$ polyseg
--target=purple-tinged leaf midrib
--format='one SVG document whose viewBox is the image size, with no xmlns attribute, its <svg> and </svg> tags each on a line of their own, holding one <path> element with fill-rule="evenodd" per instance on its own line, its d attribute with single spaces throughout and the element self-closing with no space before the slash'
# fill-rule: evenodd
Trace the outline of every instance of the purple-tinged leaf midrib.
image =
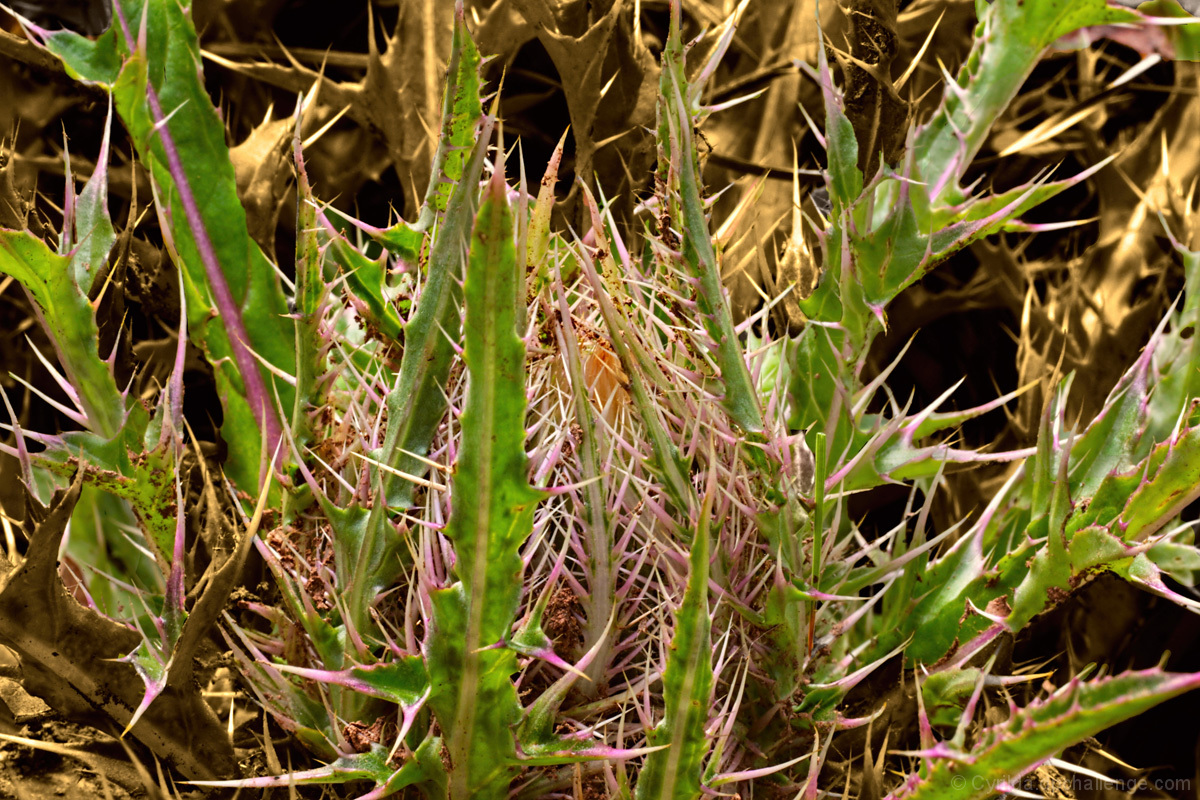
<svg viewBox="0 0 1200 800">
<path fill-rule="evenodd" d="M 268 452 L 275 452 L 281 435 L 281 428 L 259 369 L 248 347 L 249 338 L 240 309 L 235 301 L 218 259 L 189 183 L 173 139 L 166 124 L 166 118 L 156 92 L 151 84 L 147 81 L 147 97 L 171 175 L 174 180 L 219 312 L 226 328 L 233 356 L 244 383 L 247 401 L 266 438 Z"/>
</svg>

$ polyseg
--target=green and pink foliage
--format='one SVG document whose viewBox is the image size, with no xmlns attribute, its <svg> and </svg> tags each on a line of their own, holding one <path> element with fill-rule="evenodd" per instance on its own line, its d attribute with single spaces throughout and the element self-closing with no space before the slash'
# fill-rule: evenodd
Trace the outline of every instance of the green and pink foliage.
<svg viewBox="0 0 1200 800">
<path fill-rule="evenodd" d="M 476 132 L 483 111 L 480 97 L 479 54 L 469 35 L 459 3 L 445 93 L 444 120 L 428 194 L 416 229 L 402 222 L 384 231 L 368 231 L 396 257 L 414 264 L 421 249 L 413 234 L 438 224 L 437 235 L 426 245 L 428 256 L 420 297 L 404 327 L 404 352 L 396 382 L 388 394 L 388 419 L 401 422 L 389 426 L 380 457 L 389 468 L 384 479 L 388 505 L 408 506 L 412 483 L 402 477 L 410 473 L 420 478 L 426 467 L 420 460 L 426 455 L 439 423 L 446 412 L 445 387 L 459 335 L 462 307 L 461 284 L 475 206 L 482 155 L 478 152 Z M 392 477 L 397 471 L 403 474 L 398 482 Z"/>
<path fill-rule="evenodd" d="M 521 710 L 511 678 L 518 670 L 515 652 L 504 646 L 517 615 L 523 586 L 521 548 L 532 531 L 534 511 L 541 496 L 528 482 L 524 445 L 525 401 L 524 345 L 516 331 L 517 305 L 525 297 L 514 246 L 512 216 L 507 202 L 502 150 L 476 222 L 464 286 L 466 308 L 463 356 L 468 373 L 468 391 L 460 420 L 461 444 L 451 489 L 452 511 L 444 533 L 454 546 L 456 583 L 431 591 L 432 617 L 425 645 L 432 688 L 429 703 L 442 727 L 450 764 L 450 798 L 505 797 L 518 768 L 516 745 L 510 730 L 520 719 Z"/>
<path fill-rule="evenodd" d="M 706 64 L 693 81 L 688 82 L 679 4 L 672 4 L 671 32 L 663 52 L 658 111 L 659 162 L 656 179 L 659 189 L 660 225 L 668 229 L 677 219 L 682 229 L 679 245 L 687 276 L 685 285 L 691 285 L 697 312 L 708 336 L 722 384 L 721 401 L 733 423 L 746 433 L 757 434 L 763 431 L 762 414 L 721 281 L 720 269 L 703 202 L 698 150 L 693 133 L 709 113 L 699 102 L 705 86 L 732 39 L 737 18 L 745 6 L 744 2 L 725 24 L 725 29 Z"/>
<path fill-rule="evenodd" d="M 823 54 L 813 75 L 824 93 L 829 216 L 817 225 L 822 281 L 799 302 L 808 322 L 794 341 L 751 337 L 767 311 L 736 326 L 725 294 L 694 133 L 711 112 L 701 101 L 745 3 L 718 30 L 704 66 L 688 67 L 680 2 L 673 2 L 659 85 L 654 219 L 635 240 L 618 226 L 603 195 L 579 186 L 586 226 L 572 239 L 550 229 L 561 140 L 535 198 L 521 177 L 511 188 L 494 106 L 485 114 L 479 56 L 458 3 L 432 178 L 417 220 L 376 228 L 325 208 L 307 177 L 299 130 L 313 93 L 298 102 L 294 154 L 298 187 L 296 277 L 290 293 L 247 232 L 220 121 L 200 81 L 198 44 L 187 8 L 171 0 L 116 0 L 113 28 L 97 39 L 30 29 L 73 75 L 107 90 L 153 180 L 158 216 L 184 290 L 174 371 L 152 411 L 122 392 L 98 346 L 94 293 L 117 236 L 106 211 L 104 163 L 69 207 L 57 252 L 25 231 L 0 231 L 0 269 L 26 287 L 56 348 L 67 414 L 82 430 L 56 436 L 13 429 L 25 481 L 45 497 L 70 476 L 30 535 L 32 557 L 0 582 L 0 633 L 55 693 L 76 692 L 201 785 L 252 788 L 369 781 L 371 799 L 412 788 L 431 798 L 539 797 L 568 787 L 586 766 L 612 796 L 682 800 L 776 782 L 814 796 L 832 739 L 871 720 L 847 717 L 845 696 L 897 655 L 920 681 L 921 767 L 894 796 L 982 797 L 972 785 L 1011 782 L 1067 746 L 1195 686 L 1196 679 L 1155 670 L 1065 685 L 965 742 L 982 690 L 1017 682 L 983 667 L 997 644 L 1104 570 L 1189 607 L 1161 576 L 1192 577 L 1200 557 L 1174 522 L 1199 493 L 1198 300 L 1188 292 L 1086 427 L 1067 425 L 1064 380 L 1029 451 L 975 452 L 933 439 L 1009 402 L 1019 391 L 967 411 L 939 411 L 954 388 L 923 409 L 895 402 L 886 384 L 895 363 L 863 382 L 868 346 L 885 329 L 888 303 L 947 256 L 984 236 L 1020 226 L 1019 214 L 1088 177 L 1103 164 L 1062 182 L 1039 179 L 998 195 L 974 195 L 960 184 L 982 141 L 1044 51 L 1075 32 L 1149 23 L 1144 14 L 1092 3 L 1003 0 L 980 6 L 975 48 L 930 121 L 911 130 L 902 163 L 862 175 L 858 139 Z M 193 684 L 195 649 L 217 620 L 242 677 L 271 717 L 325 764 L 286 775 L 239 777 L 229 751 L 188 753 L 163 732 L 186 716 L 209 733 L 220 727 Z M 224 488 L 235 525 L 209 512 L 210 541 L 228 540 L 202 579 L 185 569 L 183 369 L 189 339 L 215 368 L 230 449 L 225 475 L 204 477 L 210 512 Z M 1010 462 L 1009 478 L 970 525 L 932 530 L 931 499 L 950 465 Z M 104 655 L 49 656 L 58 642 L 15 633 L 14 586 L 37 589 L 41 609 L 86 639 L 112 634 Z M 891 482 L 910 487 L 909 507 L 896 528 L 868 542 L 849 513 L 848 495 Z M 116 576 L 90 579 L 95 609 L 68 599 L 52 559 L 71 511 L 81 553 Z M 275 580 L 278 598 L 226 605 L 251 547 Z M 119 518 L 136 529 L 149 558 L 117 551 Z M 1193 230 L 1179 249 L 1189 289 L 1200 285 Z M 953 740 L 935 743 L 931 724 L 959 726 Z"/>
<path fill-rule="evenodd" d="M 1154 669 L 1086 681 L 1075 678 L 1046 697 L 1023 708 L 1011 707 L 1008 720 L 978 732 L 969 751 L 962 749 L 962 742 L 928 742 L 923 751 L 906 753 L 922 759 L 922 771 L 912 774 L 890 798 L 936 798 L 940 800 L 984 798 L 1011 791 L 1020 778 L 1065 748 L 1168 699 L 1196 688 L 1200 676 L 1171 674 Z M 967 705 L 972 712 L 980 694 L 977 687 Z M 924 731 L 928 732 L 928 721 L 922 719 Z M 970 714 L 964 714 L 964 721 L 969 722 Z M 982 674 L 976 685 L 982 687 Z"/>
<path fill-rule="evenodd" d="M 270 262 L 249 236 L 221 123 L 201 81 L 199 45 L 187 9 L 179 4 L 130 2 L 114 2 L 114 25 L 94 42 L 70 31 L 32 31 L 76 79 L 95 84 L 108 91 L 145 167 L 150 171 L 161 226 L 182 278 L 190 336 L 214 365 L 225 414 L 222 435 L 232 449 L 226 472 L 243 490 L 254 491 L 261 482 L 261 451 L 275 452 L 282 431 L 274 397 L 277 393 L 288 406 L 292 397 L 290 382 L 274 380 L 275 371 L 294 373 L 294 338 L 282 286 Z"/>
</svg>

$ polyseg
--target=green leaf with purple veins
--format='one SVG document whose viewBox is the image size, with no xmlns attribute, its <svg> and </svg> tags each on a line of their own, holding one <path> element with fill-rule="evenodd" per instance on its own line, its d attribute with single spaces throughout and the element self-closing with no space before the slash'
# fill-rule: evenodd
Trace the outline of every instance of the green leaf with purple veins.
<svg viewBox="0 0 1200 800">
<path fill-rule="evenodd" d="M 189 333 L 214 365 L 218 388 L 225 404 L 222 433 L 231 453 L 225 471 L 246 491 L 257 489 L 262 438 L 272 452 L 282 433 L 275 400 L 276 392 L 287 409 L 292 406 L 293 389 L 259 364 L 259 357 L 286 373 L 294 373 L 294 329 L 277 275 L 270 263 L 249 237 L 221 122 L 203 84 L 198 40 L 187 9 L 169 0 L 125 0 L 115 3 L 112 29 L 94 43 L 66 30 L 46 34 L 46 45 L 75 75 L 108 89 L 154 185 L 169 251 L 181 270 L 189 314 Z"/>
</svg>

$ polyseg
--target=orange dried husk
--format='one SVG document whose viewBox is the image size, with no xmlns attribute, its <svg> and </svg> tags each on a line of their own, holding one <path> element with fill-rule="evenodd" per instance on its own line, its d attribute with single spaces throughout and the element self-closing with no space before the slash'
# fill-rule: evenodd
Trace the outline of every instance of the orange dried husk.
<svg viewBox="0 0 1200 800">
<path fill-rule="evenodd" d="M 602 416 L 609 427 L 617 431 L 624 431 L 629 423 L 629 412 L 631 400 L 628 390 L 628 377 L 608 342 L 583 326 L 577 329 L 580 334 L 579 350 L 586 393 L 593 408 L 591 413 Z M 549 371 L 550 384 L 553 388 L 551 395 L 572 395 L 569 373 L 559 352 L 554 359 Z M 561 404 L 556 403 L 557 408 L 564 408 Z"/>
<path fill-rule="evenodd" d="M 621 365 L 619 359 L 606 342 L 598 338 L 582 343 L 581 350 L 582 365 L 589 396 L 597 409 L 603 413 L 607 422 L 614 427 L 630 402 L 630 397 L 626 388 L 629 382 L 628 377 Z"/>
</svg>

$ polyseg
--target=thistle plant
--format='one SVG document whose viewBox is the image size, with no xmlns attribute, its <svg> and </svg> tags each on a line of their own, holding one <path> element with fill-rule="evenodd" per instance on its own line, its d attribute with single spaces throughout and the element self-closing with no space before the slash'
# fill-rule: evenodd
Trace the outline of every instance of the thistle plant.
<svg viewBox="0 0 1200 800">
<path fill-rule="evenodd" d="M 67 717 L 113 720 L 193 786 L 257 788 L 343 783 L 359 797 L 474 798 L 596 796 L 683 800 L 713 793 L 832 794 L 830 748 L 866 731 L 867 761 L 887 703 L 846 704 L 884 664 L 898 660 L 913 701 L 890 719 L 917 732 L 888 755 L 899 776 L 871 796 L 984 797 L 1014 783 L 1071 745 L 1198 685 L 1200 677 L 1157 669 L 1071 679 L 984 723 L 980 702 L 1022 684 L 1001 646 L 1102 571 L 1196 611 L 1162 576 L 1190 585 L 1200 559 L 1181 514 L 1200 494 L 1197 292 L 1186 291 L 1091 421 L 1067 423 L 1068 376 L 1043 412 L 1035 448 L 1007 451 L 953 447 L 951 434 L 966 421 L 1005 406 L 1020 390 L 963 412 L 899 403 L 887 387 L 892 365 L 867 378 L 868 347 L 886 330 L 888 304 L 953 253 L 1001 230 L 1032 229 L 1019 216 L 1105 166 L 988 195 L 961 184 L 985 137 L 1048 46 L 1077 46 L 1108 29 L 1155 31 L 1161 20 L 1097 1 L 1003 0 L 981 5 L 973 50 L 931 118 L 911 130 L 899 161 L 859 157 L 863 145 L 823 51 L 811 73 L 825 98 L 823 178 L 831 207 L 820 220 L 795 212 L 790 255 L 820 279 L 794 291 L 806 325 L 795 338 L 772 334 L 765 309 L 739 323 L 722 288 L 722 259 L 733 234 L 715 234 L 696 130 L 733 103 L 705 104 L 707 85 L 733 40 L 745 2 L 712 33 L 702 64 L 684 39 L 681 3 L 673 0 L 658 81 L 655 184 L 632 228 L 619 224 L 603 187 L 578 183 L 583 225 L 556 231 L 551 224 L 564 134 L 535 193 L 487 95 L 462 1 L 458 2 L 432 176 L 415 219 L 378 228 L 326 206 L 308 177 L 302 133 L 321 86 L 299 97 L 291 124 L 298 203 L 294 278 L 276 268 L 249 234 L 220 120 L 200 80 L 200 51 L 188 7 L 168 0 L 115 0 L 112 27 L 95 39 L 25 24 L 31 39 L 58 58 L 73 77 L 106 91 L 150 176 L 158 222 L 181 288 L 174 367 L 151 407 L 116 381 L 113 357 L 100 352 L 96 297 L 129 253 L 107 212 L 107 139 L 86 188 L 69 198 L 56 248 L 24 230 L 0 230 L 0 272 L 18 279 L 41 314 L 75 431 L 47 434 L 7 425 L 28 493 L 27 554 L 0 563 L 0 640 L 18 654 L 25 686 Z M 202 649 L 224 646 L 248 696 L 319 763 L 311 768 L 243 775 L 227 732 L 201 694 Z M 933 530 L 931 503 L 949 467 L 1006 463 L 1006 479 L 975 518 Z M 212 366 L 221 400 L 224 464 L 205 458 L 182 410 L 188 344 Z M 910 488 L 908 507 L 896 527 L 869 540 L 848 508 L 851 495 L 890 483 Z M 1200 283 L 1195 197 L 1186 195 L 1172 224 L 1188 291 Z M 66 592 L 55 560 L 69 524 L 68 556 L 85 568 L 81 601 Z M 252 552 L 274 581 L 266 594 L 238 587 Z"/>
</svg>

